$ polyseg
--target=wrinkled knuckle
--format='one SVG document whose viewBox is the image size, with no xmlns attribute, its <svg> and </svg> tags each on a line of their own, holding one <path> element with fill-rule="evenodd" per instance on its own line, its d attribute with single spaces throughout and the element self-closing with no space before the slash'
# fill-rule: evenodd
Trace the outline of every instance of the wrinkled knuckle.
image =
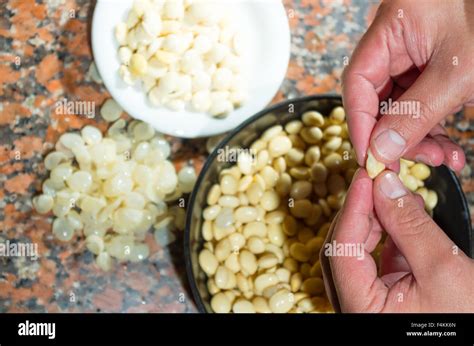
<svg viewBox="0 0 474 346">
<path fill-rule="evenodd" d="M 421 209 L 411 205 L 405 207 L 402 212 L 397 222 L 400 228 L 404 234 L 416 237 L 426 231 L 431 225 L 431 220 Z"/>
<path fill-rule="evenodd" d="M 432 116 L 430 115 L 436 114 L 436 105 L 432 103 L 434 102 L 425 101 L 421 99 L 417 99 L 419 100 L 412 100 L 419 103 L 420 114 L 419 114 L 422 119 L 428 119 Z"/>
</svg>

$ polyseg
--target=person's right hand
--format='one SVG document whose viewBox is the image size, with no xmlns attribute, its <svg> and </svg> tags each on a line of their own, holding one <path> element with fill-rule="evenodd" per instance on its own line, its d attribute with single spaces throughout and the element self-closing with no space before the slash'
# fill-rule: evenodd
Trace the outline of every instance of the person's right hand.
<svg viewBox="0 0 474 346">
<path fill-rule="evenodd" d="M 457 171 L 461 170 L 466 162 L 462 149 L 448 138 L 444 129 L 440 124 L 447 115 L 460 110 L 463 105 L 474 104 L 474 1 L 470 0 L 390 0 L 382 3 L 372 24 L 358 45 L 343 75 L 343 99 L 348 118 L 349 131 L 359 164 L 364 167 L 369 146 L 376 159 L 386 164 L 394 163 L 401 157 L 436 166 L 444 164 Z M 420 106 L 421 114 L 387 115 L 379 116 L 379 102 L 388 99 L 413 102 Z"/>
<path fill-rule="evenodd" d="M 384 171 L 374 180 L 370 179 L 364 169 L 358 169 L 346 197 L 344 205 L 333 222 L 327 236 L 326 242 L 321 251 L 320 258 L 327 295 L 336 311 L 350 312 L 474 312 L 474 261 L 462 252 L 437 225 L 426 212 L 420 196 L 409 191 L 402 183 L 394 172 Z M 371 253 L 381 238 L 382 228 L 389 234 L 381 254 L 380 274 Z M 364 250 L 363 257 L 352 252 L 342 253 L 327 250 L 337 243 L 342 248 L 358 248 Z"/>
</svg>

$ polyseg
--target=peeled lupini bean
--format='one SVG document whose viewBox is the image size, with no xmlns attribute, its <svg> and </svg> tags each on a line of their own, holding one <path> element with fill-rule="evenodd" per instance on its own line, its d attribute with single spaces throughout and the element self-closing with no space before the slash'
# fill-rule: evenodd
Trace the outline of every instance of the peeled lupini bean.
<svg viewBox="0 0 474 346">
<path fill-rule="evenodd" d="M 235 30 L 231 16 L 224 14 L 221 7 L 216 8 L 216 4 L 206 1 L 191 2 L 179 0 L 149 1 L 135 0 L 126 21 L 116 24 L 115 37 L 119 45 L 118 56 L 121 63 L 118 73 L 126 84 L 133 85 L 138 81 L 142 84 L 143 89 L 152 105 L 157 106 L 164 106 L 173 111 L 182 111 L 188 106 L 194 111 L 207 113 L 215 117 L 225 116 L 243 103 L 247 97 L 247 90 L 244 79 L 242 55 L 245 55 L 245 43 L 240 33 Z M 118 119 L 118 112 L 107 105 L 103 111 L 103 116 L 110 121 Z"/>
<path fill-rule="evenodd" d="M 51 171 L 49 177 L 43 184 L 43 193 L 33 199 L 33 206 L 39 213 L 44 214 L 52 211 L 56 217 L 51 230 L 57 239 L 65 242 L 71 240 L 76 233 L 80 236 L 84 235 L 87 249 L 96 255 L 96 263 L 103 270 L 110 270 L 113 263 L 112 258 L 122 261 L 140 262 L 149 256 L 148 245 L 143 242 L 147 231 L 154 227 L 161 232 L 173 223 L 175 228 L 182 229 L 184 222 L 184 210 L 175 206 L 168 210 L 165 201 L 176 200 L 183 194 L 191 192 L 196 180 L 196 174 L 193 168 L 186 166 L 177 174 L 174 167 L 167 159 L 170 153 L 169 144 L 147 124 L 136 121 L 131 122 L 127 129 L 125 121 L 120 119 L 110 126 L 108 133 L 104 136 L 99 129 L 89 125 L 84 127 L 80 133 L 71 132 L 62 135 L 56 146 L 57 150 L 47 155 L 45 159 L 45 167 Z M 122 111 L 114 101 L 108 99 L 102 107 L 101 114 L 108 122 L 120 117 Z M 207 274 L 214 274 L 218 264 L 213 252 L 202 253 L 201 263 L 207 270 Z M 125 150 L 119 150 L 122 143 L 126 143 Z M 212 239 L 212 231 L 206 237 Z"/>
</svg>

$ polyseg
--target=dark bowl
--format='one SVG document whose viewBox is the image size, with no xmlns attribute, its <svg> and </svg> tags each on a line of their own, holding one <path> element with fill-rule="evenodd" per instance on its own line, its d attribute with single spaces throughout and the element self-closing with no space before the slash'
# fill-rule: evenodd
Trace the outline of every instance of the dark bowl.
<svg viewBox="0 0 474 346">
<path fill-rule="evenodd" d="M 198 255 L 203 245 L 203 240 L 201 235 L 202 211 L 206 203 L 206 197 L 210 188 L 218 179 L 219 172 L 235 163 L 223 162 L 216 159 L 219 149 L 228 148 L 248 148 L 260 135 L 264 130 L 276 124 L 284 124 L 299 117 L 304 112 L 310 110 L 317 110 L 323 114 L 328 114 L 331 109 L 342 104 L 341 96 L 335 95 L 317 95 L 290 100 L 280 103 L 262 111 L 253 116 L 239 126 L 223 139 L 208 158 L 200 174 L 190 199 L 187 212 L 184 248 L 187 273 L 193 295 L 200 312 L 211 312 L 209 295 L 206 285 L 206 276 L 199 266 L 198 261 Z M 427 187 L 437 192 L 439 201 L 433 213 L 434 220 L 459 247 L 469 256 L 473 258 L 474 241 L 468 205 L 459 181 L 453 172 L 445 166 L 441 166 L 432 169 L 432 174 L 425 182 Z"/>
</svg>

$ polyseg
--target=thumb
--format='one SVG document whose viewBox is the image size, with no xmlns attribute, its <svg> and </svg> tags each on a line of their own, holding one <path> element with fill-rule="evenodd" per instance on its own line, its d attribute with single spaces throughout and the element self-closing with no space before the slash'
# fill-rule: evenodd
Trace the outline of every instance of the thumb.
<svg viewBox="0 0 474 346">
<path fill-rule="evenodd" d="M 415 195 L 408 191 L 394 172 L 386 171 L 379 175 L 375 180 L 373 189 L 374 205 L 378 219 L 382 226 L 390 236 L 395 244 L 407 261 L 416 279 L 432 275 L 439 263 L 450 263 L 453 256 L 453 243 L 441 229 L 435 223 L 418 202 Z"/>
<path fill-rule="evenodd" d="M 380 161 L 386 164 L 396 161 L 408 151 L 418 145 L 431 129 L 456 108 L 466 102 L 464 88 L 462 81 L 453 81 L 452 64 L 445 63 L 448 67 L 443 67 L 428 65 L 416 80 L 397 100 L 382 101 L 380 111 L 382 116 L 375 126 L 371 136 L 370 146 L 375 157 Z"/>
</svg>

